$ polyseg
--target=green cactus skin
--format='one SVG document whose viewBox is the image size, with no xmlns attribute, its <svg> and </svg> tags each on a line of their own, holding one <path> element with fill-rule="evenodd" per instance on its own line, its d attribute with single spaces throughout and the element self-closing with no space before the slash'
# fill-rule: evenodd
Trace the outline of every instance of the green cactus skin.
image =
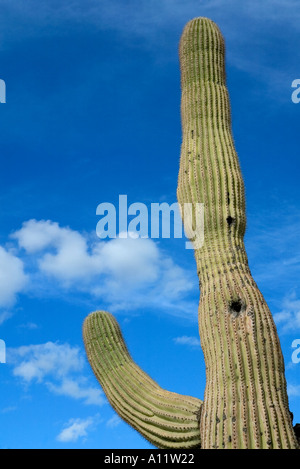
<svg viewBox="0 0 300 469">
<path fill-rule="evenodd" d="M 183 135 L 177 195 L 179 203 L 204 203 L 204 245 L 199 249 L 194 249 L 201 289 L 199 312 L 199 330 L 206 367 L 206 386 L 200 424 L 201 448 L 298 448 L 289 410 L 283 358 L 276 328 L 266 302 L 251 276 L 243 240 L 246 224 L 244 187 L 238 159 L 234 146 L 231 129 L 231 113 L 225 75 L 225 50 L 223 37 L 216 24 L 207 18 L 196 18 L 185 26 L 180 42 L 179 53 L 180 57 L 182 97 L 181 106 Z"/>
<path fill-rule="evenodd" d="M 90 314 L 84 321 L 83 334 L 87 357 L 110 403 L 120 416 L 156 447 L 163 448 L 196 448 L 200 446 L 199 421 L 202 401 L 194 397 L 184 396 L 164 390 L 135 364 L 130 355 L 124 341 L 118 324 L 111 314 L 103 311 L 99 311 Z"/>
<path fill-rule="evenodd" d="M 243 241 L 246 225 L 244 185 L 231 131 L 231 114 L 225 74 L 225 50 L 223 37 L 216 24 L 207 18 L 195 18 L 185 25 L 179 48 L 182 93 L 181 110 L 183 132 L 177 193 L 179 205 L 204 203 L 204 244 L 194 250 L 201 292 L 199 308 L 199 330 L 206 367 L 206 386 L 203 402 L 193 397 L 183 396 L 163 390 L 133 362 L 125 345 L 119 326 L 111 314 L 101 311 L 92 313 L 84 320 L 83 337 L 89 362 L 109 401 L 118 414 L 157 448 L 250 449 L 299 449 L 289 410 L 283 357 L 275 325 L 268 307 L 251 274 Z M 183 219 L 186 227 L 191 222 Z"/>
</svg>

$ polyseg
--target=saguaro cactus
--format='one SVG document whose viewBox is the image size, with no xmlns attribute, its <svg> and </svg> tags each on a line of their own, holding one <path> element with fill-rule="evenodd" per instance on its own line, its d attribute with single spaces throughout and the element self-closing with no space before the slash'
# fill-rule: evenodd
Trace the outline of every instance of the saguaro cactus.
<svg viewBox="0 0 300 469">
<path fill-rule="evenodd" d="M 231 133 L 231 113 L 225 77 L 225 49 L 222 34 L 215 23 L 205 18 L 195 18 L 185 26 L 179 47 L 182 93 L 181 110 L 183 135 L 177 193 L 179 205 L 204 203 L 204 244 L 194 249 L 200 284 L 199 330 L 206 367 L 206 386 L 203 402 L 193 397 L 183 396 L 163 390 L 135 364 L 129 354 L 115 319 L 108 312 L 94 312 L 85 319 L 83 333 L 88 359 L 110 402 L 120 416 L 152 443 L 159 448 L 287 448 L 298 448 L 288 403 L 283 356 L 275 325 L 268 307 L 251 274 L 243 241 L 246 223 L 244 185 Z"/>
</svg>

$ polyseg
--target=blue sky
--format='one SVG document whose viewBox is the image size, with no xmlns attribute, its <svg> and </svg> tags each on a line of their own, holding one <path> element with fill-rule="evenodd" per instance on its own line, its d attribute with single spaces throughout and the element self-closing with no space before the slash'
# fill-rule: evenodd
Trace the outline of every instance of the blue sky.
<svg viewBox="0 0 300 469">
<path fill-rule="evenodd" d="M 117 417 L 107 402 L 86 360 L 81 335 L 82 322 L 88 313 L 97 309 L 110 310 L 119 321 L 131 354 L 138 364 L 163 387 L 169 390 L 202 398 L 205 384 L 205 373 L 197 326 L 198 285 L 193 253 L 185 248 L 185 239 L 127 239 L 100 240 L 96 234 L 98 203 L 109 202 L 118 206 L 119 194 L 127 194 L 129 203 L 175 203 L 181 138 L 178 44 L 184 24 L 195 16 L 208 16 L 220 26 L 226 41 L 227 82 L 231 100 L 234 138 L 246 186 L 248 224 L 245 241 L 252 272 L 274 315 L 285 359 L 290 405 L 296 422 L 300 422 L 300 363 L 292 363 L 293 341 L 300 338 L 300 260 L 299 129 L 300 105 L 292 102 L 292 81 L 300 78 L 297 48 L 300 32 L 300 9 L 297 0 L 240 1 L 236 0 L 187 1 L 169 0 L 110 0 L 38 1 L 0 0 L 0 78 L 6 82 L 6 103 L 0 106 L 1 141 L 0 211 L 0 338 L 6 342 L 7 363 L 1 363 L 0 448 L 151 448 L 150 444 Z"/>
</svg>

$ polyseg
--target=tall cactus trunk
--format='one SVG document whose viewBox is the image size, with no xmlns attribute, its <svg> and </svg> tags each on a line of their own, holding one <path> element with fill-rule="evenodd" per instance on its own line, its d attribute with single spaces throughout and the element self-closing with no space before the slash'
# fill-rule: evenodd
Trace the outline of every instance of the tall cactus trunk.
<svg viewBox="0 0 300 469">
<path fill-rule="evenodd" d="M 180 52 L 182 99 L 182 117 L 183 137 L 177 195 L 179 203 L 204 204 L 204 245 L 194 251 L 201 288 L 201 296 L 199 308 L 199 331 L 205 360 L 207 380 L 200 425 L 200 438 L 202 448 L 292 448 L 297 446 L 289 410 L 283 358 L 277 333 L 271 314 L 263 297 L 252 278 L 248 263 L 243 240 L 246 225 L 244 185 L 231 133 L 230 107 L 225 76 L 225 51 L 223 38 L 217 26 L 209 19 L 199 18 L 187 23 L 180 41 Z"/>
<path fill-rule="evenodd" d="M 197 18 L 186 24 L 180 43 L 180 58 L 182 94 L 181 109 L 183 134 L 177 194 L 184 215 L 184 204 L 204 204 L 204 244 L 200 247 L 195 245 L 195 256 L 200 283 L 199 330 L 206 367 L 206 384 L 204 401 L 164 391 L 134 364 L 128 352 L 117 324 L 108 313 L 96 312 L 86 318 L 84 325 L 84 339 L 88 357 L 95 373 L 114 408 L 125 420 L 155 445 L 165 448 L 188 447 L 240 449 L 298 448 L 288 404 L 283 357 L 275 325 L 268 307 L 251 274 L 243 241 L 246 224 L 244 185 L 232 137 L 230 107 L 225 76 L 225 50 L 223 37 L 215 23 L 205 18 Z M 185 226 L 190 225 L 190 220 L 184 220 Z M 200 433 L 196 435 L 200 421 Z"/>
</svg>

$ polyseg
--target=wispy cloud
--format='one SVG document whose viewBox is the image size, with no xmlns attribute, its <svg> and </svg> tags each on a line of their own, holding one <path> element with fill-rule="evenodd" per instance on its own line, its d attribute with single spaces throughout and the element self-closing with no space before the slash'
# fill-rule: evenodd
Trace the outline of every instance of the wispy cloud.
<svg viewBox="0 0 300 469">
<path fill-rule="evenodd" d="M 274 319 L 279 328 L 282 333 L 295 332 L 300 332 L 300 299 L 297 298 L 295 291 L 283 299 L 282 309 L 274 315 Z"/>
<path fill-rule="evenodd" d="M 57 437 L 57 440 L 61 442 L 74 442 L 78 441 L 78 439 L 82 438 L 86 438 L 88 435 L 88 430 L 91 430 L 94 426 L 96 421 L 96 417 L 89 417 L 85 419 L 76 418 L 78 419 L 71 419 L 67 422 L 62 430 Z"/>
<path fill-rule="evenodd" d="M 0 325 L 13 316 L 13 312 L 4 310 L 0 312 Z"/>
<path fill-rule="evenodd" d="M 182 337 L 177 337 L 173 339 L 176 344 L 183 345 L 191 347 L 196 347 L 196 348 L 200 347 L 200 342 L 199 338 L 194 337 L 190 336 L 180 336 Z"/>
<path fill-rule="evenodd" d="M 20 1 L 2 0 L 0 7 L 3 11 L 1 23 L 3 36 L 32 35 L 55 34 L 57 27 L 67 25 L 69 31 L 78 26 L 113 31 L 122 35 L 123 40 L 128 40 L 138 46 L 141 40 L 143 47 L 155 47 L 158 53 L 167 49 L 170 35 L 178 40 L 185 23 L 194 17 L 203 16 L 209 17 L 220 25 L 229 46 L 229 61 L 239 68 L 262 75 L 265 80 L 271 70 L 278 72 L 278 64 L 269 62 L 274 44 L 274 37 L 281 48 L 288 34 L 298 33 L 300 28 L 300 13 L 297 0 L 290 0 L 283 2 L 279 0 L 252 1 L 242 3 L 238 0 L 204 0 L 197 2 L 190 0 L 183 2 L 179 0 L 131 0 L 127 2 L 120 0 L 111 1 L 107 0 L 75 0 L 66 3 L 53 0 L 41 2 L 34 0 Z M 276 74 L 267 78 L 273 82 Z M 28 27 L 28 23 L 35 27 Z M 290 55 L 295 52 L 290 50 Z M 282 78 L 286 75 L 282 72 Z"/>
<path fill-rule="evenodd" d="M 287 389 L 289 397 L 300 397 L 300 385 L 298 385 L 288 384 Z"/>
<path fill-rule="evenodd" d="M 300 214 L 298 208 L 281 204 L 276 204 L 276 212 L 258 212 L 249 217 L 249 229 L 246 235 L 246 247 L 253 276 L 259 287 L 270 300 L 270 306 L 280 334 L 284 334 L 300 330 L 300 306 L 299 293 L 300 257 L 299 241 L 300 233 Z"/>
<path fill-rule="evenodd" d="M 116 428 L 122 421 L 120 417 L 116 414 L 115 414 L 106 422 L 106 426 L 109 428 Z"/>
<path fill-rule="evenodd" d="M 300 225 L 300 215 L 299 210 L 294 207 L 290 207 L 277 205 L 275 213 L 270 210 L 268 213 L 256 213 L 254 217 L 250 217 L 249 223 L 250 227 L 246 237 L 246 246 L 251 267 L 253 271 L 256 281 L 264 286 L 270 285 L 274 290 L 274 285 L 286 293 L 298 288 L 298 280 L 300 272 L 300 252 L 299 247 Z"/>
<path fill-rule="evenodd" d="M 24 267 L 23 263 L 14 253 L 7 250 L 0 246 L 0 308 L 5 308 L 11 306 L 15 303 L 17 295 L 24 290 L 26 284 L 28 279 L 24 271 Z M 3 320 L 4 316 L 7 316 L 7 312 L 2 312 L 0 316 L 0 321 Z"/>
<path fill-rule="evenodd" d="M 83 4 L 82 0 L 74 0 L 68 3 L 63 3 L 56 0 L 49 0 L 42 2 L 35 0 L 28 0 L 24 2 L 16 0 L 12 3 L 8 0 L 1 0 L 1 7 L 19 14 L 23 14 L 28 18 L 37 18 L 46 22 L 50 22 L 54 20 L 88 22 L 100 26 L 104 24 L 108 27 L 118 29 L 130 29 L 133 33 L 148 34 L 147 26 L 153 28 L 166 27 L 196 16 L 215 16 L 220 18 L 225 16 L 226 20 L 241 15 L 247 17 L 253 22 L 255 20 L 263 23 L 264 17 L 268 15 L 270 23 L 264 26 L 266 30 L 272 22 L 278 22 L 284 19 L 288 24 L 292 24 L 298 28 L 297 21 L 300 16 L 297 0 L 286 0 L 283 5 L 282 0 L 266 0 L 262 2 L 255 0 L 242 4 L 237 0 L 229 0 L 224 4 L 223 0 L 203 0 L 197 3 L 193 0 L 187 0 L 183 3 L 179 0 L 153 0 L 149 2 L 142 0 L 131 0 L 125 4 L 122 0 L 116 0 L 112 3 L 108 0 L 86 0 Z"/>
<path fill-rule="evenodd" d="M 17 410 L 17 406 L 8 406 L 10 407 L 5 407 L 0 410 L 0 413 L 3 414 L 14 412 Z"/>
<path fill-rule="evenodd" d="M 85 405 L 102 405 L 106 402 L 101 390 L 92 386 L 88 383 L 84 373 L 85 360 L 78 347 L 73 347 L 68 344 L 61 344 L 50 342 L 42 344 L 23 346 L 16 348 L 9 348 L 7 352 L 7 364 L 11 366 L 13 375 L 20 380 L 27 387 L 34 384 L 44 385 L 52 392 L 59 395 L 63 395 L 77 400 L 81 400 Z"/>
</svg>

